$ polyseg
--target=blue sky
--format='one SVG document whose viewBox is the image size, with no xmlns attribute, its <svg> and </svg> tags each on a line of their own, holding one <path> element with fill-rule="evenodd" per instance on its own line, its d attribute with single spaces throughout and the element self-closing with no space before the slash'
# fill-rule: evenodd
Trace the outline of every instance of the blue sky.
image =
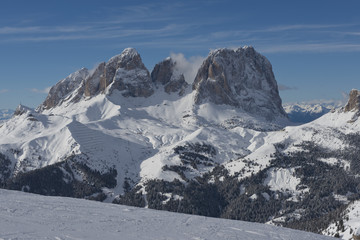
<svg viewBox="0 0 360 240">
<path fill-rule="evenodd" d="M 273 65 L 273 70 L 281 90 L 280 94 L 284 102 L 342 99 L 342 95 L 354 88 L 360 88 L 360 1 L 351 0 L 343 1 L 322 0 L 314 1 L 232 1 L 228 0 L 156 1 L 106 1 L 56 0 L 38 1 L 2 0 L 0 11 L 0 108 L 14 108 L 20 103 L 33 107 L 37 106 L 46 98 L 46 91 L 60 80 L 81 67 L 91 68 L 117 54 L 127 47 L 135 47 L 141 55 L 146 66 L 151 71 L 154 65 L 171 54 L 184 55 L 189 65 L 208 55 L 210 49 L 251 45 L 259 52 L 267 57 Z"/>
</svg>

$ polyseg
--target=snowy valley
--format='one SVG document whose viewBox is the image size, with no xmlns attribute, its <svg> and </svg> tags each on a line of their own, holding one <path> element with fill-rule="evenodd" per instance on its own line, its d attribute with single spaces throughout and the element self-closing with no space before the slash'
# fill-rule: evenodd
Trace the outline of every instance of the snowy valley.
<svg viewBox="0 0 360 240">
<path fill-rule="evenodd" d="M 359 226 L 352 216 L 345 222 L 346 209 L 360 199 L 360 180 L 358 176 L 360 149 L 359 91 L 352 90 L 347 106 L 327 111 L 321 108 L 312 111 L 328 112 L 314 121 L 297 126 L 289 120 L 282 106 L 277 85 L 270 62 L 250 46 L 237 49 L 219 49 L 212 51 L 200 67 L 192 85 L 188 84 L 175 62 L 169 58 L 157 64 L 151 74 L 145 67 L 135 49 L 127 48 L 120 54 L 101 64 L 92 72 L 84 68 L 70 75 L 53 86 L 44 102 L 36 110 L 20 105 L 11 119 L 5 121 L 0 128 L 0 183 L 2 188 L 54 196 L 74 197 L 175 212 L 264 223 L 349 238 L 351 230 L 332 227 L 342 221 L 352 227 L 352 235 Z M 241 239 L 305 239 L 306 234 L 283 229 L 284 233 L 274 232 L 275 227 L 263 225 L 251 235 L 257 225 L 241 222 L 226 221 L 207 218 L 211 226 L 204 226 L 203 236 L 192 235 L 193 239 L 215 239 L 206 233 L 210 229 L 230 239 L 238 235 L 233 232 L 241 231 Z M 131 217 L 126 211 L 134 211 L 138 215 L 148 218 L 151 214 L 168 216 L 173 221 L 186 221 L 181 226 L 186 225 L 187 214 L 178 219 L 174 215 L 145 210 L 109 205 L 103 205 L 109 215 L 113 209 L 124 214 L 125 222 Z M 231 230 L 212 229 L 215 222 Z M 202 217 L 189 217 L 198 225 Z M 182 230 L 171 226 L 176 234 L 184 234 Z M 68 199 L 74 206 L 80 205 L 80 201 Z M 43 197 L 26 195 L 30 198 L 47 200 Z M 311 235 L 311 239 L 322 239 L 327 237 Z M 4 190 L 4 197 L 16 195 Z M 91 210 L 98 203 L 87 203 Z M 62 201 L 60 197 L 51 199 L 55 201 Z M 68 239 L 63 234 L 59 239 Z M 145 225 L 143 231 L 151 227 Z M 135 219 L 139 225 L 144 223 Z M 159 220 L 158 225 L 165 223 Z"/>
</svg>

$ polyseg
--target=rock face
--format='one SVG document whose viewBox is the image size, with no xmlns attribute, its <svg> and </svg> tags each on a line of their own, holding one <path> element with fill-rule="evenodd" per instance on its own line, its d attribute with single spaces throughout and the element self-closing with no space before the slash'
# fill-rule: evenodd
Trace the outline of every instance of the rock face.
<svg viewBox="0 0 360 240">
<path fill-rule="evenodd" d="M 93 96 L 97 94 L 102 90 L 104 90 L 105 89 L 100 87 L 101 78 L 102 80 L 105 76 L 105 62 L 101 63 L 100 63 L 92 74 L 87 78 L 83 87 L 83 92 L 85 96 Z"/>
<path fill-rule="evenodd" d="M 195 99 L 195 104 L 200 104 L 209 101 L 216 104 L 225 104 L 234 106 L 252 114 L 264 116 L 268 119 L 272 119 L 277 116 L 287 116 L 282 107 L 277 85 L 270 62 L 263 56 L 258 53 L 251 47 L 243 47 L 235 50 L 227 49 L 219 49 L 211 52 L 200 68 L 194 81 L 193 88 L 196 92 Z"/>
<path fill-rule="evenodd" d="M 172 60 L 174 59 L 168 58 L 163 61 L 155 65 L 155 66 L 151 74 L 152 81 L 157 85 L 161 85 L 164 87 L 164 91 L 168 93 L 177 92 L 180 94 L 178 95 L 183 95 L 185 89 L 188 85 L 186 81 L 185 80 L 184 75 L 178 71 L 176 67 L 176 62 Z"/>
<path fill-rule="evenodd" d="M 122 92 L 122 95 L 126 97 L 147 97 L 153 94 L 154 92 L 150 75 L 143 63 L 140 56 L 136 50 L 132 48 L 127 48 L 119 55 L 113 57 L 106 63 L 101 63 L 90 77 L 86 80 L 84 92 L 85 96 L 93 96 L 103 92 L 107 87 L 111 85 L 109 92 L 111 92 L 116 89 Z"/>
<path fill-rule="evenodd" d="M 69 76 L 64 79 L 60 81 L 54 86 L 50 89 L 49 93 L 43 104 L 41 106 L 42 109 L 48 109 L 56 106 L 60 104 L 64 100 L 72 93 L 81 86 L 81 85 L 89 75 L 89 73 L 88 69 L 84 68 L 83 68 L 69 75 Z"/>
<path fill-rule="evenodd" d="M 345 107 L 345 112 L 352 111 L 359 111 L 360 109 L 360 91 L 353 89 L 352 91 L 351 89 L 349 96 L 349 100 L 346 106 Z"/>
<path fill-rule="evenodd" d="M 106 73 L 106 77 L 102 79 L 101 85 L 104 87 L 113 84 L 110 88 L 110 93 L 116 89 L 122 92 L 122 95 L 126 97 L 149 97 L 154 93 L 153 86 L 150 76 L 149 72 L 143 64 L 140 56 L 136 50 L 132 48 L 127 48 L 121 54 L 110 59 L 105 68 Z"/>
</svg>

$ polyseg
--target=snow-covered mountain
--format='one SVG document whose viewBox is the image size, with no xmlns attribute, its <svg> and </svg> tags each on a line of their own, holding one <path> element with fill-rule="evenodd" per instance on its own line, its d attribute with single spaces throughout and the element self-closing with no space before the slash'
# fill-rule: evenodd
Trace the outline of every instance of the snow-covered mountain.
<svg viewBox="0 0 360 240">
<path fill-rule="evenodd" d="M 320 235 L 294 230 L 261 224 L 202 217 L 198 216 L 172 213 L 124 206 L 105 204 L 85 200 L 55 197 L 47 197 L 6 190 L 0 190 L 0 200 L 2 204 L 0 210 L 1 217 L 0 222 L 1 230 L 0 237 L 6 239 L 32 239 L 36 240 L 43 239 L 135 239 L 141 240 L 156 239 L 247 239 L 252 240 L 261 239 L 300 240 L 305 239 L 324 240 L 333 238 Z"/>
<path fill-rule="evenodd" d="M 117 188 L 112 190 L 115 195 L 123 193 L 122 185 L 126 178 L 133 184 L 150 179 L 161 179 L 172 180 L 180 176 L 174 171 L 164 170 L 166 166 L 178 165 L 181 161 L 173 149 L 191 142 L 203 144 L 210 141 L 217 154 L 201 168 L 191 167 L 187 169 L 190 179 L 203 174 L 218 165 L 249 152 L 247 148 L 251 143 L 241 136 L 250 130 L 253 136 L 265 130 L 281 129 L 287 121 L 281 108 L 268 120 L 271 115 L 258 116 L 242 106 L 234 107 L 232 103 L 205 101 L 199 102 L 199 90 L 193 90 L 185 83 L 183 74 L 176 71 L 176 62 L 167 59 L 156 66 L 151 76 L 143 64 L 140 56 L 135 49 L 125 49 L 122 53 L 101 64 L 91 73 L 86 69 L 82 69 L 72 74 L 52 87 L 46 100 L 36 111 L 20 106 L 12 120 L 5 124 L 0 130 L 2 135 L 7 137 L 1 140 L 0 150 L 10 161 L 9 168 L 13 176 L 57 163 L 70 161 L 80 162 L 94 170 L 106 173 L 113 169 L 117 171 Z M 259 69 L 263 63 L 267 74 L 272 75 L 270 62 L 249 47 L 236 50 L 218 50 L 232 53 L 228 60 L 237 64 L 246 57 L 245 62 L 253 58 Z M 257 95 L 269 98 L 278 92 L 276 82 L 264 89 L 245 86 L 245 97 L 251 96 L 253 88 Z M 242 79 L 236 82 L 230 74 L 227 86 L 239 90 L 241 86 L 235 87 Z M 239 70 L 239 74 L 243 71 L 246 76 L 251 74 L 247 62 L 243 70 Z M 247 127 L 240 133 L 231 131 L 238 126 Z M 243 92 L 233 92 L 234 96 L 242 97 Z M 80 170 L 72 164 L 77 173 Z M 213 51 L 208 58 L 213 59 Z M 218 75 L 223 79 L 225 73 Z M 269 112 L 274 110 L 269 105 Z M 265 75 L 264 82 L 268 80 Z M 212 76 L 215 80 L 219 77 Z M 251 56 L 247 56 L 248 51 Z"/>
<path fill-rule="evenodd" d="M 35 110 L 20 105 L 12 118 L 0 127 L 0 179 L 2 187 L 47 195 L 70 196 L 185 213 L 267 223 L 318 232 L 324 231 L 333 221 L 341 219 L 341 213 L 348 201 L 359 199 L 357 172 L 360 168 L 357 162 L 360 151 L 358 144 L 360 127 L 357 94 L 350 94 L 348 107 L 329 112 L 315 121 L 299 126 L 292 126 L 281 105 L 276 82 L 269 61 L 250 46 L 233 50 L 219 49 L 211 52 L 200 68 L 192 86 L 187 84 L 175 61 L 169 58 L 159 63 L 150 74 L 135 49 L 126 49 L 120 54 L 101 64 L 92 72 L 82 68 L 54 86 L 45 101 Z"/>
</svg>

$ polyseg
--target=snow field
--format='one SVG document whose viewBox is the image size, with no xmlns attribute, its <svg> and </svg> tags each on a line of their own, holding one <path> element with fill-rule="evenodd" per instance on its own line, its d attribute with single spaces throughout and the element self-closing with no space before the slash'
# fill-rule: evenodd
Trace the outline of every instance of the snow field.
<svg viewBox="0 0 360 240">
<path fill-rule="evenodd" d="M 261 240 L 265 239 L 272 240 L 298 240 L 307 239 L 318 240 L 333 239 L 326 236 L 262 224 L 220 219 L 158 211 L 154 210 L 102 203 L 78 199 L 55 197 L 48 197 L 13 191 L 0 190 L 0 199 L 2 203 L 0 209 L 0 239 L 26 239 L 30 240 L 53 239 L 59 240 L 82 239 L 136 239 L 140 240 L 159 239 L 191 239 L 195 240 L 202 239 L 212 240 L 222 239 L 233 240 L 237 239 L 248 240 Z"/>
</svg>

